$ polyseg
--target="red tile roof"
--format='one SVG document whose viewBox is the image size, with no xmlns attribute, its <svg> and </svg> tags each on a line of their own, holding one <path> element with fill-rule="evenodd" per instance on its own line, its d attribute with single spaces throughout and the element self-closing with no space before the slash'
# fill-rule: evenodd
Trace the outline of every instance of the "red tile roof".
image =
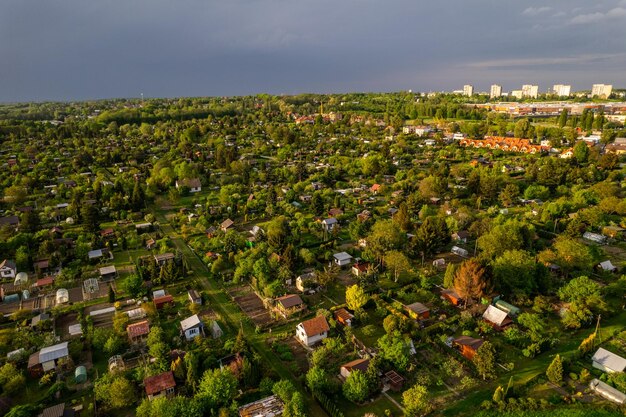
<svg viewBox="0 0 626 417">
<path fill-rule="evenodd" d="M 146 320 L 140 322 L 131 324 L 130 323 L 127 327 L 127 332 L 130 338 L 134 338 L 136 337 L 145 335 L 149 333 L 149 322 Z"/>
<path fill-rule="evenodd" d="M 314 318 L 303 322 L 302 323 L 303 327 L 307 336 L 312 336 L 320 334 L 329 331 L 330 329 L 325 317 L 323 316 L 318 316 Z"/>
<path fill-rule="evenodd" d="M 148 395 L 152 395 L 157 394 L 169 388 L 174 388 L 176 384 L 172 370 L 164 373 L 149 377 L 144 380 L 145 390 Z"/>
<path fill-rule="evenodd" d="M 46 277 L 45 277 L 38 280 L 37 281 L 35 285 L 39 287 L 39 286 L 43 286 L 52 285 L 54 282 L 54 278 L 50 276 Z"/>
</svg>

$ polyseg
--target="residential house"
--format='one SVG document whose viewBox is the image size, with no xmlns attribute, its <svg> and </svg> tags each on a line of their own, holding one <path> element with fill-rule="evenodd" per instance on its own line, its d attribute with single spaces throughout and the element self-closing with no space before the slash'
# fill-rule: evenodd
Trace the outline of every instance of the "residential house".
<svg viewBox="0 0 626 417">
<path fill-rule="evenodd" d="M 358 277 L 362 277 L 367 275 L 371 270 L 372 266 L 370 262 L 358 260 L 357 261 L 356 263 L 352 265 L 351 271 L 354 276 Z"/>
<path fill-rule="evenodd" d="M 342 308 L 335 310 L 333 315 L 336 321 L 341 324 L 348 327 L 351 327 L 352 321 L 354 319 L 354 315 L 350 313 L 347 309 L 343 308 Z"/>
<path fill-rule="evenodd" d="M 483 319 L 487 322 L 491 324 L 496 330 L 501 331 L 507 326 L 513 323 L 512 319 L 508 317 L 508 314 L 492 305 L 489 305 L 483 314 Z"/>
<path fill-rule="evenodd" d="M 441 298 L 448 301 L 455 306 L 457 306 L 463 301 L 462 299 L 454 289 L 445 289 L 441 291 Z"/>
<path fill-rule="evenodd" d="M 156 296 L 153 300 L 155 307 L 158 310 L 162 309 L 167 306 L 173 306 L 174 304 L 174 299 L 172 295 L 168 294 L 157 297 Z"/>
<path fill-rule="evenodd" d="M 276 299 L 276 309 L 285 319 L 291 315 L 306 309 L 306 305 L 298 294 L 289 294 L 283 296 Z"/>
<path fill-rule="evenodd" d="M 339 208 L 333 208 L 328 211 L 329 216 L 337 218 L 336 217 L 343 215 L 343 210 Z"/>
<path fill-rule="evenodd" d="M 462 356 L 469 360 L 472 360 L 478 350 L 484 342 L 482 339 L 475 338 L 467 336 L 461 336 L 453 340 L 453 345 L 458 348 Z"/>
<path fill-rule="evenodd" d="M 144 379 L 144 387 L 149 400 L 165 396 L 169 398 L 173 396 L 175 392 L 176 384 L 172 370 L 163 373 L 149 377 Z"/>
<path fill-rule="evenodd" d="M 229 230 L 230 228 L 234 226 L 234 221 L 230 219 L 226 219 L 225 221 L 221 223 L 220 228 L 223 232 L 225 232 Z"/>
<path fill-rule="evenodd" d="M 188 293 L 188 297 L 189 301 L 193 304 L 202 305 L 202 298 L 198 292 L 194 289 L 190 289 L 187 293 Z"/>
<path fill-rule="evenodd" d="M 314 345 L 327 337 L 330 329 L 325 317 L 323 316 L 318 316 L 314 318 L 300 323 L 296 327 L 296 336 L 299 340 L 302 343 L 306 346 L 310 347 Z"/>
<path fill-rule="evenodd" d="M 64 342 L 62 343 L 44 348 L 34 354 L 30 355 L 27 368 L 30 375 L 34 378 L 41 377 L 44 373 L 57 368 L 63 361 L 69 358 L 68 342 Z"/>
<path fill-rule="evenodd" d="M 457 242 L 467 243 L 467 241 L 469 237 L 469 232 L 463 230 L 452 234 L 452 239 Z"/>
<path fill-rule="evenodd" d="M 106 240 L 110 240 L 115 238 L 115 232 L 112 228 L 108 228 L 100 231 L 100 234 L 102 238 Z"/>
<path fill-rule="evenodd" d="M 409 305 L 404 306 L 405 309 L 410 317 L 416 320 L 428 319 L 430 314 L 430 309 L 423 304 L 419 302 L 414 303 Z"/>
<path fill-rule="evenodd" d="M 4 279 L 5 278 L 9 278 L 13 279 L 16 277 L 17 269 L 15 263 L 11 260 L 4 259 L 0 265 L 0 278 Z"/>
<path fill-rule="evenodd" d="M 316 281 L 316 275 L 314 271 L 304 273 L 296 278 L 295 285 L 296 289 L 304 293 L 307 288 L 308 288 L 308 284 L 315 283 Z"/>
<path fill-rule="evenodd" d="M 606 260 L 598 264 L 598 268 L 603 271 L 610 272 L 616 272 L 618 268 L 612 264 L 610 260 Z"/>
<path fill-rule="evenodd" d="M 19 217 L 17 216 L 7 216 L 5 217 L 0 217 L 0 227 L 7 227 L 12 229 L 17 230 L 19 226 Z"/>
<path fill-rule="evenodd" d="M 168 252 L 166 253 L 154 255 L 154 258 L 157 264 L 157 265 L 162 266 L 166 264 L 168 262 L 172 261 L 176 258 L 175 257 L 174 253 Z"/>
<path fill-rule="evenodd" d="M 345 252 L 341 252 L 333 255 L 335 264 L 336 264 L 341 267 L 345 266 L 350 265 L 351 261 L 353 258 L 351 255 Z"/>
<path fill-rule="evenodd" d="M 182 187 L 187 187 L 191 193 L 201 192 L 201 182 L 199 178 L 193 178 L 191 179 L 185 179 L 176 181 L 175 185 L 176 189 L 180 189 Z"/>
<path fill-rule="evenodd" d="M 109 265 L 111 266 L 106 266 L 99 269 L 100 277 L 101 281 L 109 281 L 113 280 L 118 277 L 117 276 L 117 271 L 115 266 L 113 265 Z"/>
<path fill-rule="evenodd" d="M 608 373 L 613 373 L 624 372 L 626 368 L 626 360 L 620 356 L 613 353 L 603 348 L 599 348 L 595 353 L 592 358 L 592 365 L 596 368 Z"/>
<path fill-rule="evenodd" d="M 333 217 L 332 217 L 322 221 L 322 226 L 325 232 L 331 232 L 338 223 L 337 219 Z"/>
<path fill-rule="evenodd" d="M 75 417 L 75 410 L 71 408 L 66 408 L 65 403 L 61 403 L 50 407 L 44 408 L 40 414 L 38 414 L 38 417 Z"/>
<path fill-rule="evenodd" d="M 223 336 L 223 332 L 217 321 L 212 321 L 210 328 L 211 335 L 213 339 L 217 339 Z"/>
<path fill-rule="evenodd" d="M 284 410 L 284 405 L 278 396 L 272 394 L 272 396 L 261 399 L 245 405 L 239 408 L 238 411 L 239 417 L 277 417 L 282 415 Z"/>
<path fill-rule="evenodd" d="M 356 370 L 360 371 L 365 373 L 369 367 L 370 359 L 362 359 L 360 358 L 344 364 L 340 368 L 340 376 L 346 380 L 352 372 Z"/>
<path fill-rule="evenodd" d="M 144 320 L 139 322 L 130 324 L 126 328 L 129 341 L 130 345 L 139 345 L 144 343 L 147 339 L 149 332 L 150 328 L 148 320 Z"/>
<path fill-rule="evenodd" d="M 204 334 L 204 325 L 203 323 L 197 314 L 192 316 L 185 319 L 180 322 L 181 330 L 187 341 L 193 340 L 193 339 Z"/>
</svg>

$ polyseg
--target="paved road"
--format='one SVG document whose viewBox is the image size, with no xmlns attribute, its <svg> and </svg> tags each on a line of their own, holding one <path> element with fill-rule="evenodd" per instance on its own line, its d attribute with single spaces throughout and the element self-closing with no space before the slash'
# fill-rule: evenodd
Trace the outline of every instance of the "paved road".
<svg viewBox="0 0 626 417">
<path fill-rule="evenodd" d="M 303 387 L 287 365 L 282 362 L 266 345 L 261 335 L 256 334 L 255 329 L 241 310 L 228 296 L 218 283 L 213 280 L 207 267 L 200 259 L 180 237 L 162 214 L 154 213 L 159 223 L 162 231 L 183 254 L 193 272 L 196 279 L 202 284 L 209 299 L 211 308 L 218 312 L 226 325 L 235 334 L 241 326 L 247 342 L 263 359 L 264 363 L 273 368 L 280 378 L 292 381 L 300 390 L 307 400 L 308 412 L 312 417 L 327 417 L 327 415 L 315 400 L 305 392 Z"/>
</svg>

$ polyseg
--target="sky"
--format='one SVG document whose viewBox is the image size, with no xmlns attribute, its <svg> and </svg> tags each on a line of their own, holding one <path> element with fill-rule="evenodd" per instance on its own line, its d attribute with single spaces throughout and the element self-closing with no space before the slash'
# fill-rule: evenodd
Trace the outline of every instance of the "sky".
<svg viewBox="0 0 626 417">
<path fill-rule="evenodd" d="M 520 88 L 522 84 L 538 84 L 541 91 L 547 91 L 554 84 L 572 84 L 573 90 L 590 89 L 593 83 L 614 84 L 615 88 L 626 87 L 626 0 L 435 0 L 52 0 L 0 0 L 0 102 L 91 99 L 125 97 L 227 96 L 264 93 L 279 94 L 401 91 L 437 91 L 462 89 L 464 84 L 473 84 L 476 91 L 486 91 L 494 83 L 502 85 L 504 92 Z"/>
</svg>

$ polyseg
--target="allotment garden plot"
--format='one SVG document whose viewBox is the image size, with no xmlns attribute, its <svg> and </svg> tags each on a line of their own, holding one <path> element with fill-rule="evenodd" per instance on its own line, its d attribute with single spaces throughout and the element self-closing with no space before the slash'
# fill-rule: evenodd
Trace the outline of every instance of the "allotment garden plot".
<svg viewBox="0 0 626 417">
<path fill-rule="evenodd" d="M 247 316 L 258 326 L 265 326 L 272 322 L 272 319 L 269 313 L 265 308 L 263 302 L 253 290 L 250 286 L 242 286 L 228 289 L 229 294 Z"/>
</svg>

